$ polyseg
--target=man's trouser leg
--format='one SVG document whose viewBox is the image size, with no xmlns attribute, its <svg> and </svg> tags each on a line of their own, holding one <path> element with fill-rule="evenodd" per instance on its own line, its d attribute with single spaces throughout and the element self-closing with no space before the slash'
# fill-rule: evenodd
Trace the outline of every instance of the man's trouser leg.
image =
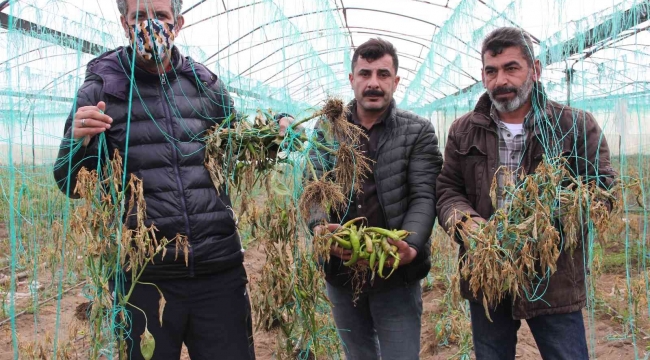
<svg viewBox="0 0 650 360">
<path fill-rule="evenodd" d="M 179 360 L 183 341 L 186 345 L 192 360 L 213 359 L 216 353 L 220 359 L 255 360 L 252 332 L 252 324 L 250 306 L 246 285 L 246 275 L 243 265 L 222 273 L 201 277 L 154 282 L 162 292 L 166 301 L 163 317 L 163 323 L 161 328 L 158 312 L 160 296 L 155 286 L 138 283 L 128 302 L 142 310 L 146 313 L 148 328 L 155 340 L 154 360 Z M 144 332 L 145 318 L 141 311 L 132 306 L 126 306 L 131 315 L 131 324 L 127 331 L 129 335 L 126 340 L 129 358 L 136 360 L 143 359 L 140 350 L 140 335 Z"/>
<path fill-rule="evenodd" d="M 571 313 L 563 314 L 543 315 L 527 320 L 529 326 L 537 344 L 541 355 L 544 360 L 588 360 L 589 357 L 582 311 L 577 311 Z"/>
<path fill-rule="evenodd" d="M 382 359 L 417 360 L 420 352 L 421 318 L 423 309 L 422 300 L 422 290 L 420 281 L 416 281 L 408 285 L 397 287 L 388 291 L 375 293 L 370 296 L 370 306 L 372 315 L 379 341 Z"/>
<path fill-rule="evenodd" d="M 221 359 L 226 360 L 255 360 L 252 326 L 251 311 L 248 292 L 244 281 L 235 281 L 238 277 L 245 281 L 245 271 L 243 267 L 231 271 L 239 274 L 233 282 L 231 273 L 210 278 L 202 278 L 193 283 L 191 307 L 189 309 L 189 321 L 185 341 L 191 360 Z"/>
<path fill-rule="evenodd" d="M 541 355 L 544 360 L 565 360 L 574 359 L 579 360 L 588 359 L 588 352 L 584 324 L 581 311 L 565 314 L 541 315 L 527 320 L 528 323 Z M 512 320 L 512 309 L 509 301 L 505 301 L 489 312 L 492 322 L 486 318 L 484 309 L 481 304 L 470 302 L 474 347 L 477 360 L 485 360 L 501 359 L 506 360 L 515 359 L 517 338 L 517 332 L 520 326 L 520 320 Z"/>
<path fill-rule="evenodd" d="M 370 308 L 369 299 L 367 294 L 361 294 L 355 305 L 353 302 L 353 293 L 347 289 L 334 286 L 326 283 L 328 296 L 332 304 L 332 310 L 338 333 L 342 341 L 343 349 L 348 360 L 379 360 L 379 345 L 375 332 Z"/>
<path fill-rule="evenodd" d="M 128 324 L 124 331 L 127 348 L 127 358 L 133 360 L 144 360 L 140 348 L 141 335 L 145 332 L 145 324 L 155 341 L 155 347 L 153 359 L 170 359 L 178 360 L 180 356 L 184 334 L 188 319 L 188 314 L 184 292 L 187 288 L 185 283 L 175 281 L 156 281 L 156 285 L 162 292 L 166 300 L 166 304 L 163 314 L 163 322 L 162 327 L 159 320 L 159 306 L 160 294 L 155 286 L 146 284 L 137 284 L 134 289 L 129 299 L 126 308 L 130 317 Z M 126 292 L 130 288 L 131 283 L 127 282 L 124 286 Z"/>
<path fill-rule="evenodd" d="M 471 323 L 474 348 L 477 360 L 514 360 L 516 354 L 517 332 L 521 324 L 520 320 L 513 320 L 511 306 L 508 301 L 504 301 L 495 308 L 489 308 L 489 315 L 493 322 L 486 317 L 485 310 L 482 304 L 470 302 Z"/>
<path fill-rule="evenodd" d="M 348 360 L 366 360 L 379 359 L 381 354 L 382 359 L 410 360 L 419 358 L 422 305 L 420 281 L 416 281 L 411 284 L 376 293 L 362 294 L 354 307 L 353 295 L 349 290 L 340 288 L 327 284 L 328 294 L 333 304 L 333 312 L 338 331 L 343 343 L 345 353 Z"/>
</svg>

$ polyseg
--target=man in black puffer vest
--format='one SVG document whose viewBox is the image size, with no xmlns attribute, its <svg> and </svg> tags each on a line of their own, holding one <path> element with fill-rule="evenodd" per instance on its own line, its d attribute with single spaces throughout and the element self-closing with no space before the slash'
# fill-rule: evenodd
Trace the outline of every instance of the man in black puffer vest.
<svg viewBox="0 0 650 360">
<path fill-rule="evenodd" d="M 326 230 L 334 231 L 340 223 L 356 217 L 366 217 L 366 225 L 392 229 L 403 229 L 411 232 L 404 242 L 395 242 L 401 259 L 398 269 L 386 280 L 376 276 L 373 283 L 367 279 L 355 304 L 351 270 L 342 263 L 351 256 L 333 248 L 329 262 L 325 264 L 328 295 L 331 301 L 334 318 L 348 359 L 419 359 L 422 305 L 420 280 L 428 274 L 430 267 L 430 236 L 436 217 L 435 183 L 442 166 L 442 156 L 438 147 L 438 140 L 430 120 L 396 108 L 393 96 L 400 79 L 397 75 L 398 61 L 395 49 L 391 43 L 380 39 L 371 39 L 357 48 L 353 56 L 350 80 L 356 98 L 349 106 L 348 120 L 361 128 L 368 137 L 361 137 L 359 147 L 372 162 L 372 170 L 361 183 L 362 192 L 355 194 L 349 207 L 341 212 L 342 218 L 315 208 L 310 215 L 309 225 L 316 234 Z M 313 152 L 311 157 L 319 177 L 336 162 L 329 154 Z M 321 133 L 318 140 L 325 141 Z"/>
<path fill-rule="evenodd" d="M 126 163 L 125 173 L 136 175 L 143 183 L 147 217 L 146 225 L 155 224 L 158 238 L 172 239 L 178 234 L 186 236 L 190 243 L 188 265 L 183 257 L 168 256 L 148 266 L 141 280 L 155 283 L 162 291 L 167 302 L 163 317 L 163 327 L 158 322 L 158 291 L 154 286 L 137 285 L 128 302 L 145 311 L 149 320 L 148 327 L 156 342 L 154 359 L 179 359 L 182 343 L 187 345 L 191 358 L 254 359 L 249 299 L 246 291 L 247 277 L 243 265 L 243 252 L 229 198 L 225 191 L 217 192 L 204 163 L 204 138 L 207 131 L 233 113 L 233 102 L 223 83 L 204 66 L 180 54 L 173 41 L 185 22 L 180 14 L 182 0 L 118 0 L 122 24 L 132 46 L 109 51 L 88 63 L 85 82 L 78 91 L 76 106 L 67 120 L 54 174 L 61 190 L 73 198 L 77 174 L 81 167 L 93 170 L 106 161 L 97 154 L 112 154 L 116 148 Z M 139 349 L 140 335 L 144 333 L 145 319 L 141 311 L 128 307 L 132 321 L 127 342 L 129 356 L 133 359 L 143 358 Z M 104 134 L 106 143 L 102 144 L 98 134 Z"/>
</svg>

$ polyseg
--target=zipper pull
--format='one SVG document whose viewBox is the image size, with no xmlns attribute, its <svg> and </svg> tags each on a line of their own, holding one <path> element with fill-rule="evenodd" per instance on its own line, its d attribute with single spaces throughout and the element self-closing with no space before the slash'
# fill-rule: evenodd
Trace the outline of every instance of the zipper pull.
<svg viewBox="0 0 650 360">
<path fill-rule="evenodd" d="M 163 76 L 161 78 L 162 85 L 166 85 L 166 78 L 167 77 Z"/>
</svg>

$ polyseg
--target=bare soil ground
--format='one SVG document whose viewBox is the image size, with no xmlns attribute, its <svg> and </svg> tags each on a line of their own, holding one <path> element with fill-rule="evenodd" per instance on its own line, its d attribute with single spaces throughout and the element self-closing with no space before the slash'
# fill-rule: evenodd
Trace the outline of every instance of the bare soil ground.
<svg viewBox="0 0 650 360">
<path fill-rule="evenodd" d="M 79 286 L 65 294 L 59 304 L 55 299 L 39 307 L 36 313 L 29 312 L 17 317 L 15 321 L 17 333 L 22 344 L 39 339 L 40 343 L 51 344 L 47 348 L 51 354 L 55 326 L 58 320 L 59 343 L 65 343 L 74 335 L 74 348 L 81 349 L 85 348 L 84 326 L 76 320 L 74 315 L 77 307 L 86 301 Z M 585 321 L 588 333 L 598 359 L 633 359 L 637 357 L 645 358 L 650 339 L 644 334 L 640 332 L 637 338 L 637 354 L 630 338 L 619 339 L 623 330 L 621 316 L 599 309 L 592 320 L 585 311 Z M 440 312 L 439 301 L 445 292 L 440 287 L 435 286 L 423 295 L 424 305 L 421 358 L 426 360 L 454 358 L 459 349 L 456 345 L 444 346 L 431 346 L 434 331 L 431 315 Z M 600 277 L 597 286 L 598 291 L 607 303 L 621 313 L 626 309 L 627 303 L 616 289 L 620 289 L 625 278 L 623 274 L 605 274 Z M 252 245 L 246 252 L 245 265 L 249 276 L 251 291 L 256 291 L 256 283 L 265 260 L 264 251 Z M 275 359 L 274 355 L 277 333 L 260 330 L 254 334 L 257 359 L 262 360 Z M 540 359 L 533 336 L 524 321 L 520 330 L 517 354 L 518 359 Z M 11 323 L 5 323 L 0 328 L 0 359 L 14 359 Z M 75 350 L 72 346 L 68 355 L 70 359 L 86 359 L 82 350 Z M 16 290 L 20 293 L 29 293 L 28 282 L 22 282 Z M 637 325 L 645 331 L 649 331 L 648 316 Z M 0 225 L 0 239 L 6 239 L 6 230 Z M 26 305 L 32 300 L 28 297 L 25 303 L 22 299 L 18 304 Z M 190 359 L 186 351 L 181 359 Z M 46 352 L 43 359 L 51 358 L 50 354 Z M 58 305 L 61 311 L 57 315 Z M 0 274 L 6 274 L 6 270 Z"/>
</svg>

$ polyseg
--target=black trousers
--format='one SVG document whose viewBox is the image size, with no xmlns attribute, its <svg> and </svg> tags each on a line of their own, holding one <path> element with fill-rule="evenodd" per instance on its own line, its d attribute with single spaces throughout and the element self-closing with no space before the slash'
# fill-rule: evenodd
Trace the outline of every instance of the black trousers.
<svg viewBox="0 0 650 360">
<path fill-rule="evenodd" d="M 252 332 L 251 310 L 246 285 L 246 273 L 243 265 L 225 272 L 203 277 L 158 281 L 153 282 L 162 292 L 166 301 L 161 325 L 159 319 L 159 293 L 155 286 L 145 284 L 137 284 L 126 307 L 130 316 L 130 326 L 125 330 L 128 359 L 143 359 L 140 349 L 140 341 L 145 329 L 145 313 L 149 332 L 153 335 L 155 342 L 154 360 L 179 359 L 184 342 L 192 360 L 212 359 L 255 360 Z M 127 282 L 125 290 L 131 286 Z"/>
</svg>

